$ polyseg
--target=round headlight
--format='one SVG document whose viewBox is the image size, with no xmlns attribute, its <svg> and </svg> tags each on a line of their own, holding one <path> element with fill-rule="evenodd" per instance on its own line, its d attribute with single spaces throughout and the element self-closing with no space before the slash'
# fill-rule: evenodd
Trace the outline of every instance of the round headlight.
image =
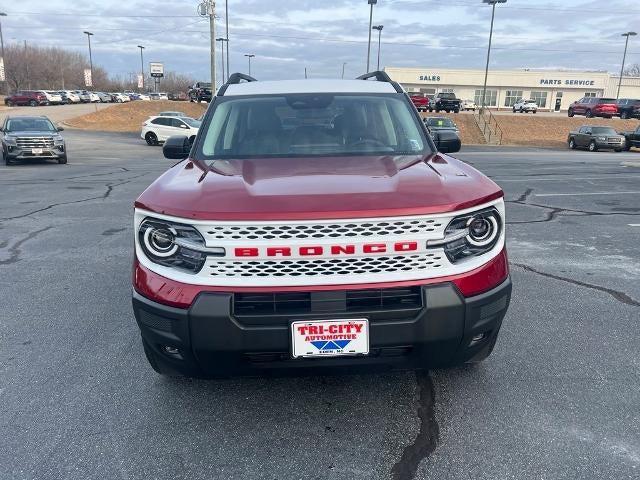
<svg viewBox="0 0 640 480">
<path fill-rule="evenodd" d="M 143 237 L 144 245 L 151 255 L 162 258 L 169 257 L 175 254 L 179 247 L 174 242 L 177 233 L 174 228 L 157 228 L 149 226 L 145 231 Z"/>
<path fill-rule="evenodd" d="M 486 246 L 493 242 L 498 233 L 498 224 L 496 218 L 493 216 L 475 216 L 470 218 L 467 223 L 467 226 L 469 233 L 466 240 L 472 245 L 477 246 Z"/>
</svg>

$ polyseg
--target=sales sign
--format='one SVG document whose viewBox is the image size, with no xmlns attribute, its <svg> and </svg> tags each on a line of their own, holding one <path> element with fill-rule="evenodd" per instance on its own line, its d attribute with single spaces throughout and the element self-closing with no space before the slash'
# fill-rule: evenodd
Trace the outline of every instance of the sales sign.
<svg viewBox="0 0 640 480">
<path fill-rule="evenodd" d="M 150 65 L 150 73 L 151 77 L 160 78 L 164 76 L 164 68 L 163 63 L 155 62 L 151 62 Z"/>
</svg>

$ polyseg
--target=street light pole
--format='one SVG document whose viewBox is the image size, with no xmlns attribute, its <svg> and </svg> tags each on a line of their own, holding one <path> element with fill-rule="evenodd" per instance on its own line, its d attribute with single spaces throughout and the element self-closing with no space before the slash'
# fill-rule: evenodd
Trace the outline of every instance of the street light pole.
<svg viewBox="0 0 640 480">
<path fill-rule="evenodd" d="M 345 71 L 345 67 L 347 63 L 348 62 L 343 62 L 342 67 L 342 77 L 340 78 L 344 79 Z"/>
<path fill-rule="evenodd" d="M 626 33 L 622 34 L 622 36 L 626 37 L 625 44 L 625 46 L 623 58 L 621 71 L 619 80 L 619 84 L 618 86 L 616 99 L 618 100 L 620 96 L 620 94 L 622 79 L 624 72 L 625 63 L 629 39 L 630 36 L 635 36 L 638 34 L 635 32 L 631 31 Z"/>
<path fill-rule="evenodd" d="M 229 19 L 228 4 L 228 0 L 225 0 L 225 16 L 226 30 L 225 34 L 226 48 L 226 63 L 227 81 L 230 74 L 229 57 Z"/>
<path fill-rule="evenodd" d="M 377 68 L 378 72 L 380 69 L 380 60 L 381 40 L 381 34 L 383 29 L 383 25 L 377 25 L 372 27 L 374 30 L 378 30 L 379 34 L 378 45 Z"/>
<path fill-rule="evenodd" d="M 140 48 L 141 69 L 142 87 L 142 92 L 144 92 L 144 81 L 145 83 L 144 74 L 144 69 L 143 52 L 144 46 L 138 45 L 138 48 Z"/>
<path fill-rule="evenodd" d="M 377 4 L 377 0 L 368 0 L 368 4 L 370 5 L 370 9 L 369 30 L 368 43 L 367 60 L 366 73 L 368 73 L 370 68 L 370 62 L 371 40 L 372 23 L 373 15 L 373 7 Z"/>
<path fill-rule="evenodd" d="M 251 75 L 251 59 L 255 57 L 255 54 L 245 54 L 244 56 L 248 58 L 248 64 L 249 66 L 248 75 Z"/>
<path fill-rule="evenodd" d="M 9 94 L 8 83 L 6 80 L 6 69 L 4 61 L 5 59 L 4 45 L 3 38 L 1 23 L 0 21 L 0 43 L 2 59 L 2 67 L 5 71 L 3 72 L 4 76 L 3 82 L 4 82 L 6 87 L 4 92 L 8 95 Z M 4 12 L 0 12 L 0 17 L 6 16 L 8 15 Z"/>
<path fill-rule="evenodd" d="M 88 31 L 84 31 L 83 33 L 87 35 L 88 39 L 89 55 L 90 64 L 91 80 L 91 85 L 93 88 L 94 83 L 93 74 L 92 59 L 91 44 L 90 37 L 94 35 L 94 34 Z"/>
<path fill-rule="evenodd" d="M 496 4 L 501 3 L 506 3 L 507 0 L 483 0 L 483 2 L 492 6 L 492 12 L 490 32 L 485 72 L 483 91 L 482 96 L 482 100 L 480 110 L 484 112 L 486 100 L 486 94 L 490 56 L 492 42 L 493 26 L 494 26 L 495 10 Z"/>
<path fill-rule="evenodd" d="M 222 37 L 216 39 L 216 41 L 221 43 L 221 53 L 222 75 L 222 79 L 224 83 L 227 79 L 225 75 L 225 46 L 226 38 Z M 228 44 L 227 46 L 227 53 L 228 51 Z"/>
</svg>

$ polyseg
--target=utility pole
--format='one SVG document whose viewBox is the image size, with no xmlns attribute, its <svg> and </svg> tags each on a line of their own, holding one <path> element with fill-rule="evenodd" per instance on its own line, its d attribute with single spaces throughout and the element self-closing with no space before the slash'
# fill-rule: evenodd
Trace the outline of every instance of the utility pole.
<svg viewBox="0 0 640 480">
<path fill-rule="evenodd" d="M 5 71 L 4 72 L 4 77 L 3 81 L 5 85 L 5 94 L 9 95 L 8 81 L 7 83 L 6 76 L 6 70 L 5 57 L 4 46 L 1 22 L 0 23 L 0 43 L 1 47 L 2 63 L 2 67 Z M 8 15 L 4 12 L 0 12 L 0 17 L 4 16 Z"/>
<path fill-rule="evenodd" d="M 83 33 L 87 35 L 88 39 L 89 55 L 90 64 L 91 80 L 91 87 L 95 86 L 94 85 L 93 70 L 92 63 L 92 59 L 91 44 L 90 37 L 94 35 L 94 34 L 88 31 L 84 31 Z"/>
<path fill-rule="evenodd" d="M 348 62 L 343 62 L 342 67 L 342 74 L 341 78 L 344 79 L 345 71 L 345 67 L 347 63 Z"/>
<path fill-rule="evenodd" d="M 143 52 L 144 46 L 138 45 L 138 48 L 140 48 L 141 67 L 142 87 L 141 91 L 144 92 L 144 85 L 145 81 L 144 76 L 144 69 Z"/>
<path fill-rule="evenodd" d="M 222 37 L 216 39 L 216 41 L 221 43 L 221 58 L 222 72 L 222 76 L 223 82 L 227 80 L 228 78 L 225 74 L 225 46 L 226 38 Z M 227 48 L 227 53 L 228 51 L 228 46 Z"/>
<path fill-rule="evenodd" d="M 225 0 L 225 16 L 226 30 L 225 34 L 226 40 L 226 69 L 227 75 L 226 80 L 228 80 L 230 74 L 229 53 L 229 17 L 228 4 L 228 0 Z"/>
<path fill-rule="evenodd" d="M 369 30 L 368 43 L 367 60 L 366 73 L 368 73 L 370 68 L 370 62 L 371 40 L 372 27 L 373 11 L 373 7 L 377 4 L 377 0 L 368 0 L 368 4 L 370 5 L 370 11 Z"/>
<path fill-rule="evenodd" d="M 27 86 L 30 91 L 31 88 L 31 83 L 29 69 L 29 61 L 27 49 L 27 41 L 25 38 L 24 42 L 24 46 L 25 66 L 27 82 Z"/>
<path fill-rule="evenodd" d="M 626 37 L 624 53 L 623 58 L 621 71 L 619 80 L 619 84 L 618 86 L 616 99 L 618 100 L 620 96 L 620 94 L 622 79 L 624 72 L 625 63 L 626 59 L 628 44 L 630 35 L 631 36 L 635 36 L 638 34 L 635 32 L 632 31 L 622 34 L 622 36 Z"/>
<path fill-rule="evenodd" d="M 381 34 L 383 29 L 383 25 L 377 25 L 372 27 L 372 29 L 377 30 L 379 33 L 378 46 L 377 67 L 377 71 L 381 70 L 380 69 L 380 60 L 381 40 Z"/>
<path fill-rule="evenodd" d="M 212 90 L 214 96 L 217 90 L 216 85 L 217 85 L 216 80 L 216 47 L 215 43 L 216 39 L 215 32 L 215 7 L 216 5 L 214 0 L 205 0 L 198 5 L 198 14 L 201 16 L 208 16 L 210 25 L 210 66 Z"/>
</svg>

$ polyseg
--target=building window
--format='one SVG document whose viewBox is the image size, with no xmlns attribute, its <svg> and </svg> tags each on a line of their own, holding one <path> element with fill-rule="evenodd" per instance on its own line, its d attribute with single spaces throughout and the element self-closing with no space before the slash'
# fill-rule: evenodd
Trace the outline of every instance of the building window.
<svg viewBox="0 0 640 480">
<path fill-rule="evenodd" d="M 584 98 L 593 97 L 591 98 L 596 97 L 597 97 L 597 92 L 586 92 L 584 96 L 586 97 Z"/>
<path fill-rule="evenodd" d="M 454 89 L 452 88 L 443 88 L 440 93 L 454 93 Z"/>
<path fill-rule="evenodd" d="M 531 94 L 531 99 L 537 104 L 539 108 L 546 108 L 547 102 L 547 98 L 548 92 L 538 92 L 532 91 Z"/>
<path fill-rule="evenodd" d="M 523 95 L 523 91 L 511 90 L 507 90 L 506 93 L 504 106 L 507 107 L 512 107 L 518 100 L 522 99 Z"/>
<path fill-rule="evenodd" d="M 420 88 L 420 93 L 422 93 L 428 95 L 433 95 L 436 93 L 436 89 L 434 88 Z"/>
<path fill-rule="evenodd" d="M 498 90 L 491 90 L 487 89 L 485 99 L 485 106 L 493 107 L 497 107 L 497 98 Z M 482 102 L 483 89 L 475 90 L 474 101 L 476 105 L 481 106 Z"/>
</svg>

